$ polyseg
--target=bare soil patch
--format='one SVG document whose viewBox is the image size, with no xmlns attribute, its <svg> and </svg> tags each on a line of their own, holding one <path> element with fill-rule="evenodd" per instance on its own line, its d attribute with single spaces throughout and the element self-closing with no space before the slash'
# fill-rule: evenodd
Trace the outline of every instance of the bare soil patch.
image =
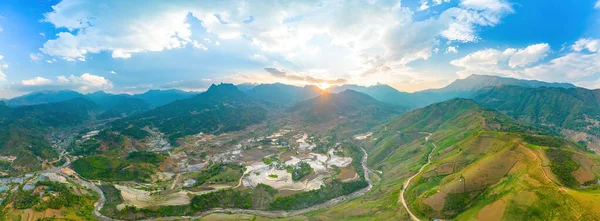
<svg viewBox="0 0 600 221">
<path fill-rule="evenodd" d="M 443 192 L 440 191 L 430 196 L 424 200 L 424 203 L 428 205 L 433 209 L 439 212 L 443 210 L 446 200 L 447 194 Z"/>
<path fill-rule="evenodd" d="M 501 220 L 506 207 L 506 201 L 505 203 L 503 199 L 499 200 L 498 200 L 491 204 L 486 206 L 482 209 L 479 211 L 478 216 L 477 216 L 479 220 L 492 221 L 497 221 Z"/>
<path fill-rule="evenodd" d="M 342 180 L 346 180 L 356 178 L 358 178 L 358 174 L 351 168 L 339 168 L 341 169 L 339 174 L 336 177 L 337 179 Z"/>
<path fill-rule="evenodd" d="M 437 175 L 445 175 L 450 174 L 454 172 L 454 163 L 452 162 L 447 162 L 442 164 L 437 168 L 436 169 Z"/>
<path fill-rule="evenodd" d="M 138 208 L 142 208 L 158 206 L 179 205 L 185 205 L 189 204 L 191 199 L 185 191 L 182 191 L 170 194 L 153 194 L 147 191 L 134 189 L 129 187 L 118 185 L 114 186 L 119 190 L 124 201 L 124 204 L 136 206 Z"/>
<path fill-rule="evenodd" d="M 458 176 L 452 181 L 442 187 L 440 190 L 449 193 L 459 193 L 467 191 L 479 190 L 497 182 L 504 177 L 523 156 L 521 153 L 509 150 L 505 150 L 495 155 L 484 159 L 483 159 L 468 167 L 462 174 L 465 179 L 461 181 Z"/>
<path fill-rule="evenodd" d="M 586 170 L 582 167 L 578 167 L 580 168 L 570 173 L 573 175 L 580 185 L 586 183 L 584 182 L 589 181 L 595 178 L 593 173 L 592 173 L 588 170 Z"/>
</svg>

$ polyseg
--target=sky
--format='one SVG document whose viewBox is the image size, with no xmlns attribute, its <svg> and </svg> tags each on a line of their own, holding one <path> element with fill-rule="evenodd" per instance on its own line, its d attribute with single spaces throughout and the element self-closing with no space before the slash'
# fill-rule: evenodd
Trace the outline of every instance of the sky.
<svg viewBox="0 0 600 221">
<path fill-rule="evenodd" d="M 345 1 L 337 0 L 266 1 L 260 0 L 243 1 L 81 0 L 1 0 L 0 5 L 0 98 L 9 98 L 35 91 L 51 89 L 70 89 L 85 93 L 101 90 L 114 93 L 139 93 L 152 89 L 179 89 L 189 91 L 203 91 L 213 83 L 271 83 L 278 82 L 295 85 L 313 84 L 322 87 L 343 84 L 375 85 L 381 83 L 409 92 L 445 86 L 455 80 L 475 73 L 556 82 L 567 82 L 590 89 L 600 88 L 600 0 L 412 0 L 392 1 L 382 0 Z"/>
</svg>

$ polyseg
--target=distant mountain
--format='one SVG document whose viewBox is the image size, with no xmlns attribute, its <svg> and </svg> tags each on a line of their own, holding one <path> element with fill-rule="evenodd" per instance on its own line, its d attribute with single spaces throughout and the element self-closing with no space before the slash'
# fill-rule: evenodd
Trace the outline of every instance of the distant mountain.
<svg viewBox="0 0 600 221">
<path fill-rule="evenodd" d="M 245 92 L 247 94 L 250 96 L 267 101 L 278 104 L 285 105 L 289 105 L 312 98 L 317 96 L 323 92 L 320 88 L 312 85 L 308 85 L 304 87 L 300 87 L 278 83 L 273 84 L 261 84 Z"/>
<path fill-rule="evenodd" d="M 144 133 L 141 129 L 147 126 L 151 126 L 157 128 L 168 136 L 173 143 L 180 137 L 201 133 L 220 133 L 244 129 L 246 127 L 250 125 L 259 123 L 266 119 L 267 110 L 263 106 L 263 104 L 256 99 L 248 96 L 239 90 L 232 84 L 221 84 L 219 85 L 213 85 L 205 92 L 191 98 L 179 100 L 173 102 L 144 113 L 118 120 L 114 122 L 113 128 L 119 131 L 125 131 L 124 134 L 139 138 L 145 137 Z"/>
<path fill-rule="evenodd" d="M 240 91 L 245 92 L 259 85 L 260 84 L 254 83 L 242 83 L 244 84 L 239 84 L 235 86 L 240 90 Z"/>
<path fill-rule="evenodd" d="M 327 90 L 330 92 L 337 93 L 347 90 L 352 90 L 364 93 L 376 99 L 385 103 L 412 108 L 415 108 L 429 103 L 427 102 L 422 103 L 422 98 L 418 95 L 410 93 L 404 92 L 399 91 L 389 85 L 381 84 L 371 86 L 347 85 L 335 86 Z"/>
<path fill-rule="evenodd" d="M 553 88 L 549 87 L 531 88 L 515 86 L 500 86 L 485 88 L 476 93 L 473 97 L 474 100 L 486 106 L 502 112 L 516 119 L 552 130 L 556 133 L 565 135 L 570 138 L 590 144 L 590 147 L 600 153 L 600 145 L 597 141 L 600 136 L 600 90 L 590 90 L 582 88 Z M 596 137 L 589 141 L 586 134 L 577 134 L 581 132 Z"/>
<path fill-rule="evenodd" d="M 85 98 L 77 98 L 66 101 L 44 104 L 19 107 L 14 109 L 11 117 L 20 122 L 29 121 L 33 124 L 38 124 L 44 126 L 59 128 L 60 127 L 73 126 L 84 122 L 84 121 L 92 119 L 94 116 L 102 111 L 100 107 L 91 101 Z"/>
<path fill-rule="evenodd" d="M 124 117 L 129 115 L 146 111 L 151 109 L 150 104 L 143 100 L 138 98 L 135 98 L 129 95 L 121 94 L 115 95 L 106 93 L 102 91 L 99 91 L 94 93 L 88 94 L 85 97 L 89 99 L 100 106 L 105 112 L 97 117 L 101 119 L 116 118 Z"/>
<path fill-rule="evenodd" d="M 14 108 L 10 108 L 6 106 L 0 106 L 0 155 L 5 156 L 10 155 L 17 156 L 17 160 L 13 163 L 12 168 L 22 172 L 29 171 L 33 169 L 40 169 L 40 160 L 56 158 L 58 153 L 53 149 L 49 141 L 51 132 L 57 128 L 65 128 L 77 125 L 85 122 L 91 119 L 102 110 L 96 104 L 85 98 L 77 98 L 66 101 L 36 105 L 25 106 Z"/>
<path fill-rule="evenodd" d="M 551 83 L 534 80 L 526 80 L 504 77 L 484 75 L 471 75 L 464 79 L 459 79 L 455 81 L 449 85 L 443 88 L 439 89 L 433 89 L 422 91 L 425 92 L 429 91 L 442 92 L 475 92 L 480 89 L 491 86 L 495 86 L 508 85 L 525 87 L 532 88 L 546 87 L 559 88 L 576 88 L 576 86 L 572 84 L 568 83 Z"/>
<path fill-rule="evenodd" d="M 343 85 L 331 87 L 331 88 L 327 90 L 332 93 L 337 93 L 348 90 L 352 90 L 367 94 L 372 97 L 378 99 L 385 97 L 387 94 L 400 92 L 399 91 L 392 87 L 388 85 L 384 84 L 378 84 L 376 85 L 371 86 L 347 85 Z"/>
<path fill-rule="evenodd" d="M 145 101 L 153 107 L 156 107 L 171 103 L 172 102 L 177 100 L 186 99 L 199 94 L 194 92 L 187 92 L 179 90 L 172 89 L 170 90 L 151 90 L 145 93 L 133 95 L 133 98 L 141 99 Z"/>
<path fill-rule="evenodd" d="M 349 121 L 360 124 L 369 125 L 375 125 L 387 120 L 391 117 L 399 114 L 405 112 L 407 108 L 388 104 L 378 101 L 366 94 L 351 90 L 347 90 L 339 93 L 324 93 L 314 98 L 300 102 L 290 107 L 287 111 L 298 114 L 305 122 L 315 124 L 328 123 L 336 120 Z"/>
<path fill-rule="evenodd" d="M 412 93 L 402 92 L 384 84 L 380 84 L 368 87 L 355 85 L 344 85 L 333 87 L 328 91 L 333 92 L 338 92 L 349 89 L 365 93 L 380 101 L 391 104 L 415 108 L 423 107 L 433 103 L 449 100 L 455 98 L 470 98 L 479 90 L 485 87 L 491 86 L 510 85 L 535 88 L 540 87 L 573 88 L 577 86 L 567 83 L 550 83 L 532 80 L 524 80 L 504 77 L 483 75 L 472 75 L 464 79 L 459 79 L 447 86 L 439 89 L 430 89 Z"/>
<path fill-rule="evenodd" d="M 13 107 L 20 106 L 32 105 L 64 101 L 76 98 L 83 97 L 84 95 L 80 93 L 74 91 L 68 90 L 49 90 L 45 91 L 35 92 L 29 94 L 14 98 L 6 101 L 6 104 Z"/>
</svg>

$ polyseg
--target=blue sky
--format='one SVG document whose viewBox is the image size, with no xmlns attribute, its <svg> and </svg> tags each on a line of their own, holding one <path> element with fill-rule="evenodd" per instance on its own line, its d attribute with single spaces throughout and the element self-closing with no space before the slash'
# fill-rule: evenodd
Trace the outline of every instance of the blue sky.
<svg viewBox="0 0 600 221">
<path fill-rule="evenodd" d="M 226 82 L 239 83 L 265 83 L 280 82 L 297 85 L 314 84 L 322 86 L 347 83 L 366 85 L 385 83 L 403 91 L 413 91 L 444 86 L 454 80 L 473 74 L 486 74 L 547 81 L 570 82 L 582 87 L 600 88 L 600 2 L 593 0 L 566 1 L 558 0 L 433 0 L 389 1 L 370 0 L 358 1 L 206 1 L 198 2 L 182 1 L 134 0 L 129 1 L 57 0 L 3 0 L 0 5 L 0 97 L 11 97 L 38 90 L 51 89 L 71 89 L 86 93 L 101 90 L 117 93 L 137 93 L 152 89 L 204 90 L 212 83 Z"/>
</svg>

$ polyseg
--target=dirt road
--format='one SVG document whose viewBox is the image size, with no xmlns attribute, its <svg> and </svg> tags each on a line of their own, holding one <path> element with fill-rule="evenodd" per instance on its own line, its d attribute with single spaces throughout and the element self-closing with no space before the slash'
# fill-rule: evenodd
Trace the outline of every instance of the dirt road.
<svg viewBox="0 0 600 221">
<path fill-rule="evenodd" d="M 410 182 L 424 170 L 426 166 L 428 166 L 431 162 L 431 156 L 434 151 L 437 147 L 432 141 L 432 144 L 434 147 L 428 155 L 428 162 L 422 166 L 416 174 L 412 176 L 403 184 L 403 188 L 400 194 L 400 199 L 399 199 L 408 213 L 410 217 L 413 221 L 420 221 L 420 219 L 413 214 L 410 210 L 404 196 L 407 189 L 410 184 Z M 433 134 L 430 134 L 426 137 L 425 138 L 428 143 L 429 137 Z"/>
</svg>

